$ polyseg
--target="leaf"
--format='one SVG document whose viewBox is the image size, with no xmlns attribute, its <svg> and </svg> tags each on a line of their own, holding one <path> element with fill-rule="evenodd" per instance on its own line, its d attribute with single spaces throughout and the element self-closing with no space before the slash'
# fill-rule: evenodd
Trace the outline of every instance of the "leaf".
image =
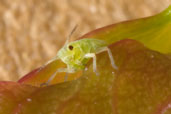
<svg viewBox="0 0 171 114">
<path fill-rule="evenodd" d="M 128 21 L 115 24 L 104 27 L 91 32 L 84 35 L 80 38 L 92 38 L 104 40 L 110 44 L 120 40 L 127 39 L 127 38 L 137 40 L 144 44 L 147 47 L 153 50 L 155 50 L 164 53 L 171 53 L 171 10 L 171 4 L 167 9 L 160 13 L 154 16 Z"/>
<path fill-rule="evenodd" d="M 0 93 L 1 97 L 0 102 L 0 113 L 5 114 L 72 114 L 137 114 L 158 114 L 162 113 L 166 114 L 170 114 L 171 112 L 169 108 L 171 101 L 171 59 L 169 55 L 162 54 L 158 52 L 150 50 L 137 41 L 131 40 L 123 40 L 109 46 L 111 50 L 117 65 L 119 68 L 118 70 L 114 70 L 111 66 L 109 58 L 106 52 L 101 53 L 97 55 L 97 64 L 100 75 L 96 76 L 93 72 L 92 67 L 92 60 L 88 64 L 88 70 L 84 74 L 84 75 L 76 80 L 71 81 L 41 88 L 29 86 L 23 84 L 19 84 L 10 82 L 0 82 Z"/>
</svg>

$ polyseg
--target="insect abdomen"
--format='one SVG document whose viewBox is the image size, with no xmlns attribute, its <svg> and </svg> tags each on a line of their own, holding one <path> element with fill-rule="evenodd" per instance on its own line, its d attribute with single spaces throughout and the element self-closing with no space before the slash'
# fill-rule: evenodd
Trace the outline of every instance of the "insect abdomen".
<svg viewBox="0 0 171 114">
<path fill-rule="evenodd" d="M 88 53 L 95 53 L 100 49 L 103 47 L 107 46 L 107 43 L 106 42 L 102 40 L 92 39 L 86 39 L 87 41 L 86 40 L 87 44 L 87 49 L 89 46 L 90 49 Z"/>
</svg>

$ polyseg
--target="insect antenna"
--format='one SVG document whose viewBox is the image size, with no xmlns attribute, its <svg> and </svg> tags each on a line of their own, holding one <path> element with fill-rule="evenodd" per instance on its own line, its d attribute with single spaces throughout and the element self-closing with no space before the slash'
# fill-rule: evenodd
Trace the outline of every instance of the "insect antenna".
<svg viewBox="0 0 171 114">
<path fill-rule="evenodd" d="M 65 44 L 64 45 L 68 44 L 70 39 L 72 35 L 76 30 L 78 26 L 79 25 L 75 25 L 74 27 L 67 38 Z"/>
</svg>

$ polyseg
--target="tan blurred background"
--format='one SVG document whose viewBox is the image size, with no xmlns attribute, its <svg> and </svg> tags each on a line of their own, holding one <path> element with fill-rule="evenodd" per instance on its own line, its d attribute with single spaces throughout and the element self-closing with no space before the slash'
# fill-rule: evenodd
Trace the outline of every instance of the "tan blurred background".
<svg viewBox="0 0 171 114">
<path fill-rule="evenodd" d="M 72 40 L 96 28 L 102 27 L 106 25 L 118 22 L 125 20 L 138 18 L 153 15 L 161 11 L 167 7 L 171 4 L 171 0 L 0 0 L 0 80 L 11 80 L 15 81 L 25 74 L 43 64 L 51 58 L 56 54 L 58 49 L 62 46 L 66 38 L 75 24 L 78 24 L 79 26 L 77 30 L 73 35 Z"/>
</svg>

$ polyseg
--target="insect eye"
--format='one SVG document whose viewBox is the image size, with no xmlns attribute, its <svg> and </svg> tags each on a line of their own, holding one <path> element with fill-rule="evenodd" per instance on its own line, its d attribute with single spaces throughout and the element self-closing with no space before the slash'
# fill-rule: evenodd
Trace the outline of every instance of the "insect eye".
<svg viewBox="0 0 171 114">
<path fill-rule="evenodd" d="M 73 50 L 74 47 L 71 45 L 70 44 L 68 48 L 70 49 L 68 50 Z"/>
</svg>

